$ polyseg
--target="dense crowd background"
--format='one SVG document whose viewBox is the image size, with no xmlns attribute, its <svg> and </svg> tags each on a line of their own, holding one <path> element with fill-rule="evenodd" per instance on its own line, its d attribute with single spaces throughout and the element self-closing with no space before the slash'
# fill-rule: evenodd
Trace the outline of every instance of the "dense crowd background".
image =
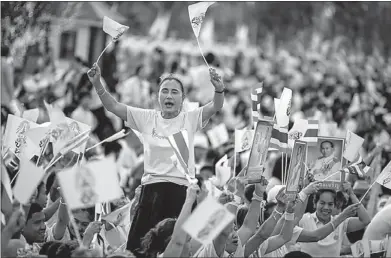
<svg viewBox="0 0 391 258">
<path fill-rule="evenodd" d="M 196 163 L 200 181 L 207 182 L 215 175 L 215 163 L 225 154 L 233 155 L 234 130 L 252 126 L 250 91 L 254 86 L 263 82 L 261 114 L 270 117 L 274 115 L 274 98 L 279 98 L 284 87 L 292 88 L 293 94 L 290 128 L 297 118 L 318 119 L 323 135 L 344 138 L 348 129 L 365 139 L 361 154 L 371 164 L 372 160 L 382 170 L 391 159 L 391 58 L 375 50 L 371 54 L 357 51 L 345 51 L 315 36 L 310 48 L 299 40 L 280 45 L 272 40 L 262 42 L 259 47 L 233 48 L 223 52 L 218 44 L 205 52 L 206 61 L 221 73 L 227 90 L 223 110 L 212 118 L 208 125 L 195 139 Z M 50 122 L 43 100 L 62 109 L 67 116 L 91 126 L 93 132 L 87 146 L 91 146 L 124 128 L 123 122 L 104 109 L 85 72 L 93 65 L 76 56 L 69 58 L 69 67 L 58 66 L 58 60 L 53 60 L 49 53 L 41 54 L 32 74 L 25 74 L 14 69 L 10 47 L 3 45 L 1 51 L 2 84 L 1 88 L 2 126 L 4 131 L 8 114 L 20 115 L 24 110 L 40 108 L 38 123 Z M 201 106 L 211 100 L 213 88 L 209 81 L 208 69 L 194 44 L 188 43 L 186 49 L 180 40 L 153 41 L 146 37 L 125 35 L 121 40 L 105 53 L 101 61 L 102 75 L 109 90 L 120 102 L 140 108 L 155 108 L 159 77 L 166 73 L 176 73 L 184 83 L 186 94 L 185 108 L 191 108 L 191 103 L 198 102 Z M 124 191 L 124 203 L 131 203 L 133 215 L 137 205 L 137 188 L 140 184 L 143 171 L 143 149 L 141 139 L 132 131 L 126 138 L 112 143 L 107 143 L 85 154 L 87 159 L 115 156 L 118 164 L 118 169 Z M 43 199 L 41 207 L 32 203 L 30 210 L 47 210 L 54 203 L 58 209 L 60 201 L 56 180 L 52 178 L 44 185 L 40 185 L 37 190 L 36 200 Z M 50 241 L 41 246 L 41 252 L 51 257 L 81 257 L 82 253 L 74 252 L 78 244 Z M 281 155 L 270 151 L 268 158 L 268 165 L 265 175 L 271 184 L 281 185 Z M 206 132 L 220 123 L 224 123 L 232 140 L 217 148 L 212 148 Z M 377 207 L 370 213 L 373 217 L 391 195 L 391 190 L 381 186 L 374 200 L 369 193 L 364 201 L 367 208 L 371 205 Z M 360 198 L 373 182 L 373 176 L 365 180 L 348 177 L 354 192 Z M 246 165 L 248 153 L 238 154 L 236 174 Z M 364 231 L 357 235 L 348 235 L 348 242 L 353 243 L 362 237 Z M 124 204 L 112 203 L 113 208 Z M 310 204 L 307 211 L 314 211 Z M 210 191 L 210 184 L 205 184 Z M 93 256 L 92 252 L 84 255 Z M 27 218 L 34 213 L 30 211 Z"/>
</svg>

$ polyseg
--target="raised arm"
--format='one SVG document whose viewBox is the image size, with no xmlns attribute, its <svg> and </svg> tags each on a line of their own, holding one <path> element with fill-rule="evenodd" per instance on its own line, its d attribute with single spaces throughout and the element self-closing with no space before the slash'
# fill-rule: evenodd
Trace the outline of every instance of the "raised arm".
<svg viewBox="0 0 391 258">
<path fill-rule="evenodd" d="M 52 219 L 52 217 L 58 209 L 60 204 L 60 198 L 59 198 L 49 206 L 43 210 L 43 211 L 45 215 L 45 219 L 46 223 L 51 217 Z"/>
<path fill-rule="evenodd" d="M 225 88 L 221 77 L 216 73 L 215 69 L 211 68 L 209 70 L 212 84 L 215 88 L 215 92 L 213 100 L 207 104 L 203 107 L 202 117 L 202 121 L 205 122 L 209 120 L 214 114 L 222 109 L 224 101 L 224 92 Z"/>
<path fill-rule="evenodd" d="M 123 104 L 119 102 L 105 89 L 100 80 L 101 78 L 101 71 L 98 65 L 94 64 L 93 68 L 87 72 L 87 74 L 97 93 L 104 107 L 110 112 L 114 114 L 120 118 L 125 121 L 127 121 L 127 110 L 126 105 Z"/>
<path fill-rule="evenodd" d="M 65 233 L 65 231 L 69 221 L 69 218 L 67 208 L 65 203 L 60 200 L 60 204 L 58 214 L 58 219 L 53 229 L 53 236 L 54 240 L 61 240 L 63 237 Z"/>
<path fill-rule="evenodd" d="M 197 194 L 200 190 L 198 186 L 193 184 L 188 187 L 186 199 L 179 216 L 175 224 L 172 236 L 170 241 L 165 249 L 163 257 L 181 257 L 184 248 L 187 240 L 187 234 L 182 228 L 182 226 L 188 217 L 190 216 L 192 207 L 196 199 Z"/>
<path fill-rule="evenodd" d="M 350 219 L 347 228 L 347 233 L 352 232 L 354 232 L 360 230 L 364 228 L 370 223 L 371 219 L 367 211 L 363 205 L 362 205 L 353 191 L 350 183 L 346 182 L 343 185 L 343 187 L 347 192 L 353 204 L 357 204 L 358 208 L 357 212 L 358 218 L 357 217 L 353 218 Z"/>
<path fill-rule="evenodd" d="M 335 220 L 331 221 L 325 225 L 313 231 L 310 231 L 303 229 L 297 241 L 298 242 L 317 242 L 325 238 L 330 234 L 342 223 L 348 218 L 355 215 L 357 211 L 358 207 L 358 204 L 354 204 L 349 206 L 342 212 L 342 213 L 337 216 Z"/>
<path fill-rule="evenodd" d="M 260 207 L 261 203 L 263 200 L 263 194 L 266 190 L 266 189 L 268 182 L 263 176 L 261 182 L 256 184 L 254 194 L 250 204 L 248 212 L 243 223 L 243 224 L 238 231 L 238 237 L 240 238 L 240 242 L 244 245 L 254 234 L 256 231 L 257 226 L 259 217 L 260 215 Z"/>
<path fill-rule="evenodd" d="M 274 229 L 276 224 L 278 221 L 282 216 L 285 210 L 285 203 L 279 201 L 279 198 L 276 198 L 278 202 L 277 206 L 276 208 L 268 219 L 263 223 L 254 236 L 253 235 L 247 243 L 246 242 L 245 251 L 245 257 L 247 257 L 254 253 L 263 242 L 270 237 Z M 281 189 L 278 195 L 283 194 L 284 189 Z"/>
</svg>

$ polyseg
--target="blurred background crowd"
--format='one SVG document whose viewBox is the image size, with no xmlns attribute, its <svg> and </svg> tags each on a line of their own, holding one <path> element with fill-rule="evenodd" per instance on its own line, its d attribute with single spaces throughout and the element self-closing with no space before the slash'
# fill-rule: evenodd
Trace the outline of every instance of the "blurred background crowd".
<svg viewBox="0 0 391 258">
<path fill-rule="evenodd" d="M 274 116 L 274 98 L 279 98 L 284 86 L 293 90 L 291 126 L 297 118 L 318 119 L 323 136 L 345 137 L 347 128 L 365 139 L 362 155 L 367 156 L 381 140 L 390 143 L 391 125 L 391 60 L 390 55 L 391 39 L 389 31 L 391 2 L 220 2 L 209 9 L 201 31 L 200 43 L 208 63 L 222 73 L 227 90 L 224 108 L 197 137 L 195 144 L 197 161 L 201 175 L 206 179 L 214 175 L 214 163 L 224 154 L 233 151 L 233 140 L 214 150 L 205 132 L 221 123 L 225 124 L 231 137 L 235 130 L 252 126 L 250 90 L 263 81 L 263 89 L 261 113 L 266 116 Z M 1 2 L 2 47 L 1 52 L 2 71 L 1 102 L 3 127 L 8 113 L 19 114 L 27 109 L 40 108 L 38 123 L 49 122 L 43 100 L 62 108 L 67 116 L 92 126 L 95 139 L 90 146 L 122 129 L 124 124 L 104 109 L 86 74 L 109 39 L 102 31 L 102 18 L 106 15 L 130 27 L 124 36 L 106 52 L 100 62 L 103 77 L 109 90 L 123 103 L 143 108 L 155 108 L 158 78 L 165 73 L 175 73 L 183 79 L 189 109 L 196 101 L 202 105 L 211 100 L 213 88 L 209 81 L 208 70 L 199 52 L 188 18 L 187 5 L 194 2 Z M 140 181 L 143 170 L 141 141 L 132 133 L 123 141 L 107 144 L 89 155 L 116 155 L 127 171 L 121 180 L 131 199 Z M 281 158 L 276 154 L 271 153 L 272 164 L 267 172 L 268 178 L 281 179 Z M 391 149 L 387 147 L 381 150 L 380 167 L 384 167 L 391 158 Z M 370 184 L 365 182 L 356 185 L 356 191 L 366 192 Z M 391 196 L 390 189 L 382 188 L 378 195 Z M 237 173 L 245 163 L 245 157 L 239 157 Z"/>
</svg>

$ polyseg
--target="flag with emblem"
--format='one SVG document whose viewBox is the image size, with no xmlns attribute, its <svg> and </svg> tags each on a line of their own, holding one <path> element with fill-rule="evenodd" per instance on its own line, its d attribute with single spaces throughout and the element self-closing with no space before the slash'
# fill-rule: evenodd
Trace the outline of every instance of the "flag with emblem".
<svg viewBox="0 0 391 258">
<path fill-rule="evenodd" d="M 288 88 L 284 88 L 279 102 L 278 108 L 276 112 L 276 120 L 279 127 L 282 128 L 288 127 L 289 123 L 289 119 L 291 111 L 292 91 L 292 90 Z"/>
<path fill-rule="evenodd" d="M 204 22 L 206 12 L 209 7 L 210 6 L 216 2 L 198 2 L 200 3 L 193 4 L 188 6 L 189 17 L 193 31 L 196 37 L 198 38 L 200 33 L 202 23 Z"/>
<path fill-rule="evenodd" d="M 106 16 L 104 16 L 103 21 L 103 31 L 108 34 L 114 39 L 118 39 L 125 31 L 129 29 L 129 27 L 121 24 L 113 20 Z"/>
<path fill-rule="evenodd" d="M 188 134 L 187 130 L 183 130 L 179 132 L 168 137 L 168 140 L 171 146 L 172 147 L 176 157 L 183 169 L 188 173 L 189 173 L 188 165 L 189 159 L 189 149 Z"/>
<path fill-rule="evenodd" d="M 286 128 L 281 128 L 276 124 L 274 124 L 273 127 L 272 134 L 269 146 L 269 150 L 277 150 L 286 153 L 288 149 L 288 129 Z"/>
<path fill-rule="evenodd" d="M 240 130 L 236 129 L 235 132 L 235 152 L 242 152 L 251 149 L 252 144 L 254 135 L 254 130 L 244 129 Z"/>
<path fill-rule="evenodd" d="M 356 175 L 360 178 L 364 178 L 365 176 L 371 169 L 372 168 L 367 165 L 366 165 L 361 156 L 361 154 L 358 158 L 358 160 L 350 164 L 345 168 L 343 170 L 344 172 Z"/>
<path fill-rule="evenodd" d="M 256 124 L 261 117 L 260 113 L 261 103 L 261 99 L 263 88 L 263 82 L 259 84 L 256 84 L 252 89 L 251 94 L 252 110 L 252 114 L 254 129 L 256 126 Z"/>
<path fill-rule="evenodd" d="M 302 140 L 307 142 L 307 145 L 310 146 L 315 146 L 317 145 L 318 137 L 319 125 L 318 120 L 308 120 L 308 126 L 306 131 Z"/>
<path fill-rule="evenodd" d="M 389 189 L 391 189 L 391 160 L 383 170 L 376 180 L 376 182 L 380 184 Z"/>
</svg>

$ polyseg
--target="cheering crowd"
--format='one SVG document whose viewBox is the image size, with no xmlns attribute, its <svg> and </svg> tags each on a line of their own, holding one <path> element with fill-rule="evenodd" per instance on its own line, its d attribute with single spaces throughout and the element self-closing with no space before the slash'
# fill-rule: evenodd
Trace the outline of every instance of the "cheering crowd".
<svg viewBox="0 0 391 258">
<path fill-rule="evenodd" d="M 380 172 L 390 173 L 391 145 L 391 86 L 391 61 L 377 55 L 364 56 L 359 53 L 329 52 L 325 55 L 296 50 L 281 46 L 269 51 L 260 51 L 254 58 L 239 53 L 235 58 L 220 57 L 215 53 L 209 53 L 205 57 L 210 69 L 203 63 L 203 59 L 179 52 L 169 55 L 160 47 L 150 53 L 140 52 L 116 44 L 113 50 L 103 56 L 102 69 L 96 64 L 91 65 L 76 57 L 71 59 L 69 69 L 58 70 L 52 60 L 48 60 L 29 78 L 15 79 L 10 55 L 7 47 L 2 47 L 2 129 L 10 128 L 10 114 L 33 122 L 45 128 L 62 121 L 55 121 L 54 109 L 61 110 L 66 117 L 89 126 L 91 131 L 79 156 L 67 151 L 56 164 L 51 164 L 55 151 L 54 145 L 38 153 L 34 166 L 44 165 L 47 169 L 26 202 L 14 198 L 9 210 L 4 209 L 5 173 L 9 178 L 9 185 L 14 192 L 23 174 L 20 170 L 25 155 L 17 155 L 7 139 L 2 139 L 2 257 L 34 257 L 40 255 L 51 257 L 299 257 L 362 257 L 365 253 L 375 257 L 384 257 L 391 252 L 388 237 L 391 233 L 391 191 L 389 182 L 372 186 Z M 248 185 L 243 174 L 251 151 L 237 153 L 233 147 L 235 130 L 252 126 L 250 90 L 263 82 L 263 88 L 260 111 L 262 115 L 272 117 L 275 111 L 273 98 L 279 98 L 284 86 L 293 90 L 289 129 L 298 118 L 319 120 L 320 135 L 344 138 L 348 129 L 365 139 L 360 151 L 361 157 L 373 170 L 364 177 L 349 174 L 339 189 L 322 188 L 322 183 L 308 173 L 294 201 L 287 197 L 283 178 L 281 153 L 269 151 L 262 179 L 257 183 Z M 118 178 L 118 184 L 122 190 L 120 198 L 80 209 L 69 209 L 71 201 L 58 175 L 61 171 L 87 163 L 115 160 L 111 169 Z M 202 235 L 209 236 L 223 216 L 198 217 L 198 221 L 191 221 L 194 227 L 207 221 L 208 226 L 194 238 L 184 228 L 189 217 L 211 197 L 234 217 L 208 242 L 201 241 Z M 225 186 L 215 184 L 218 174 L 215 165 L 227 153 L 233 173 Z M 216 144 L 209 131 L 223 124 L 228 135 Z M 95 146 L 120 130 L 127 128 L 124 137 Z M 80 187 L 88 188 L 89 177 Z M 30 110 L 36 110 L 35 116 L 28 115 Z M 20 135 L 19 129 L 15 129 L 14 135 Z M 183 152 L 183 145 L 187 146 L 188 152 Z M 124 56 L 133 57 L 124 61 Z"/>
</svg>

